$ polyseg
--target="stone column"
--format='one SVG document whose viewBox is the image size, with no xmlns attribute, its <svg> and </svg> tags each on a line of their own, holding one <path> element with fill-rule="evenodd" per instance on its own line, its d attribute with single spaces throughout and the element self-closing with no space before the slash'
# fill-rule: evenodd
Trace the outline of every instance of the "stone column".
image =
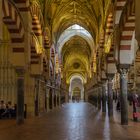
<svg viewBox="0 0 140 140">
<path fill-rule="evenodd" d="M 0 40 L 2 40 L 3 36 L 2 26 L 3 22 L 2 17 L 3 19 L 2 14 L 2 0 L 0 0 Z"/>
<path fill-rule="evenodd" d="M 123 125 L 127 125 L 128 123 L 128 109 L 127 94 L 127 69 L 121 69 L 120 72 L 120 87 L 121 97 L 120 95 L 121 101 L 121 124 Z"/>
<path fill-rule="evenodd" d="M 140 14 L 139 10 L 140 6 L 140 0 L 135 0 L 135 13 L 136 17 L 135 26 L 136 38 L 138 42 L 139 46 L 140 44 L 140 25 L 139 27 L 140 23 Z"/>
<path fill-rule="evenodd" d="M 20 68 L 16 68 L 17 80 L 17 119 L 16 117 L 17 121 L 17 124 L 21 124 L 24 123 L 24 76 L 25 70 L 24 69 L 19 67 Z"/>
<path fill-rule="evenodd" d="M 61 105 L 60 96 L 60 88 L 59 90 L 58 101 L 58 105 L 60 106 Z"/>
<path fill-rule="evenodd" d="M 64 90 L 65 94 L 65 103 L 68 103 L 69 101 L 69 97 L 67 96 L 69 96 L 67 92 L 65 91 Z"/>
<path fill-rule="evenodd" d="M 106 85 L 105 82 L 102 86 L 102 112 L 106 112 Z"/>
<path fill-rule="evenodd" d="M 109 117 L 112 117 L 113 115 L 113 93 L 112 86 L 113 82 L 112 84 L 113 75 L 109 75 L 108 78 L 108 113 Z"/>
<path fill-rule="evenodd" d="M 50 91 L 49 87 L 46 86 L 46 105 L 47 109 L 46 107 L 47 112 L 50 110 L 49 105 L 49 91 L 50 93 L 49 89 Z"/>
<path fill-rule="evenodd" d="M 98 100 L 98 108 L 100 111 L 101 107 L 101 88 L 99 86 L 97 90 Z"/>
<path fill-rule="evenodd" d="M 35 77 L 35 116 L 38 116 L 39 114 L 39 81 L 38 77 Z"/>
</svg>

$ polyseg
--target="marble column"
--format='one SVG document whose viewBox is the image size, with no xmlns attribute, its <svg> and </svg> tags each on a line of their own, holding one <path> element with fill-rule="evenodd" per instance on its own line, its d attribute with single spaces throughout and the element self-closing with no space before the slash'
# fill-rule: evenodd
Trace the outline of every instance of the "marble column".
<svg viewBox="0 0 140 140">
<path fill-rule="evenodd" d="M 120 72 L 120 90 L 121 94 L 120 98 L 121 104 L 121 124 L 123 125 L 127 125 L 128 123 L 128 109 L 127 94 L 127 69 L 121 69 Z"/>
<path fill-rule="evenodd" d="M 16 68 L 17 80 L 17 116 L 16 121 L 17 119 L 17 124 L 21 124 L 24 123 L 24 76 L 25 70 L 22 68 Z"/>
<path fill-rule="evenodd" d="M 113 83 L 112 82 L 113 76 L 111 75 L 112 76 L 108 76 L 108 113 L 109 117 L 112 117 L 113 115 L 113 92 L 112 87 Z"/>
<path fill-rule="evenodd" d="M 102 86 L 102 112 L 106 112 L 106 85 L 105 82 Z"/>
</svg>

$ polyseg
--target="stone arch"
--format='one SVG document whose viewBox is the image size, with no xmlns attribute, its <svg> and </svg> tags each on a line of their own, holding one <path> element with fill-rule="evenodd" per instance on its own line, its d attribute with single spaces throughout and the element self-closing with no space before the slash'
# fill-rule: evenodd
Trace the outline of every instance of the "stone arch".
<svg viewBox="0 0 140 140">
<path fill-rule="evenodd" d="M 113 29 L 114 27 L 114 21 L 113 12 L 111 11 L 108 16 L 107 21 L 106 27 L 105 40 L 105 53 L 107 53 L 107 73 L 115 73 L 116 71 L 115 59 L 114 46 L 113 34 L 115 29 Z"/>
<path fill-rule="evenodd" d="M 115 18 L 115 24 L 119 24 L 120 20 L 123 10 L 124 7 L 126 3 L 126 0 L 117 0 L 116 5 Z"/>
<path fill-rule="evenodd" d="M 82 32 L 81 30 L 77 30 L 76 32 L 73 30 L 68 32 L 70 33 L 66 34 L 65 34 L 67 29 L 68 29 L 68 27 L 65 31 L 65 32 L 63 32 L 59 39 L 57 45 L 58 50 L 59 48 L 59 54 L 61 54 L 62 48 L 66 42 L 72 38 L 73 36 L 77 36 L 76 35 L 81 37 L 86 40 L 89 45 L 91 50 L 95 49 L 94 48 L 93 46 L 95 46 L 92 36 L 89 34 L 87 35 L 84 31 Z"/>
<path fill-rule="evenodd" d="M 55 50 L 52 46 L 51 50 L 51 54 L 52 60 L 55 56 Z"/>
<path fill-rule="evenodd" d="M 82 79 L 81 80 L 83 83 L 84 85 L 87 81 L 88 80 L 84 77 L 85 76 L 80 73 L 72 73 L 69 77 L 67 83 L 68 84 L 70 84 L 71 80 L 71 79 L 76 78 Z"/>
<path fill-rule="evenodd" d="M 32 34 L 31 37 L 30 44 L 31 42 L 30 55 L 30 60 L 31 58 L 30 63 L 33 64 L 39 64 L 40 60 L 40 55 L 38 55 L 42 53 L 42 52 L 40 44 L 35 34 Z"/>
<path fill-rule="evenodd" d="M 71 97 L 71 100 L 73 95 L 73 90 L 78 87 L 80 90 L 80 99 L 82 99 L 83 101 L 84 97 L 84 80 L 82 76 L 80 75 L 76 75 L 78 74 L 74 75 L 70 78 L 69 92 L 69 96 Z"/>
<path fill-rule="evenodd" d="M 5 73 L 4 76 L 0 77 L 3 82 L 1 86 L 3 88 L 8 89 L 6 90 L 1 92 L 0 98 L 1 98 L 6 102 L 11 101 L 12 104 L 16 104 L 18 99 L 17 96 L 17 90 L 18 86 L 16 84 L 18 75 L 15 73 L 18 71 L 15 71 L 17 67 L 23 67 L 25 63 L 24 58 L 22 60 L 22 58 L 24 55 L 24 46 L 25 48 L 24 41 L 24 35 L 25 29 L 24 22 L 22 18 L 19 10 L 15 4 L 12 0 L 1 0 L 1 18 L 0 20 L 1 24 L 0 23 L 1 28 L 0 30 L 2 37 L 0 41 L 0 56 L 2 56 L 0 71 L 3 73 Z M 1 96 L 2 94 L 2 98 Z"/>
<path fill-rule="evenodd" d="M 39 53 L 40 55 L 43 51 L 43 47 L 44 49 L 43 44 L 44 46 L 43 41 L 42 35 L 43 33 L 43 29 L 42 31 L 44 23 L 42 13 L 40 7 L 40 5 L 35 1 L 34 1 L 31 3 L 30 10 L 32 18 L 32 33 L 31 40 L 34 40 L 32 41 L 34 42 L 31 41 L 31 64 L 39 64 L 40 58 Z"/>
<path fill-rule="evenodd" d="M 18 9 L 14 4 L 12 1 L 8 0 L 2 0 L 3 14 L 3 21 L 6 25 L 11 36 L 11 42 L 14 43 L 20 43 L 24 42 L 24 24 L 22 18 Z M 13 48 L 13 51 L 24 51 L 24 48 L 16 49 Z"/>
<path fill-rule="evenodd" d="M 122 31 L 120 45 L 120 63 L 123 64 L 132 64 L 134 59 L 134 50 L 135 34 L 135 14 L 133 10 L 131 9 L 133 8 L 132 5 L 134 2 L 135 1 L 130 1 L 127 3 L 127 7 L 125 8 L 121 18 L 124 19 L 124 18 L 126 19 L 122 21 L 124 21 L 122 27 L 123 25 Z"/>
<path fill-rule="evenodd" d="M 48 70 L 47 69 L 47 64 L 45 59 L 43 57 L 43 70 L 46 74 Z"/>
<path fill-rule="evenodd" d="M 42 35 L 42 31 L 44 23 L 42 12 L 39 4 L 35 1 L 33 1 L 30 7 L 30 9 L 32 17 L 32 29 L 34 32 L 36 36 L 38 36 Z"/>
</svg>

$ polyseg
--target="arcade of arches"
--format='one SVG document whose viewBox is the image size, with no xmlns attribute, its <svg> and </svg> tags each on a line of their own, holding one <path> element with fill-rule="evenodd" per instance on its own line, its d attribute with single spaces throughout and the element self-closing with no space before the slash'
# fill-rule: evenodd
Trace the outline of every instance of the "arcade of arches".
<svg viewBox="0 0 140 140">
<path fill-rule="evenodd" d="M 140 4 L 140 0 L 1 0 L 0 3 L 0 100 L 4 100 L 4 102 L 11 101 L 12 105 L 17 104 L 17 122 L 22 123 L 24 119 L 25 104 L 27 118 L 36 116 L 44 112 L 48 112 L 61 105 L 64 103 L 70 102 L 74 99 L 80 101 L 93 103 L 105 113 L 107 108 L 110 118 L 113 114 L 113 97 L 120 97 L 121 107 L 121 124 L 128 124 L 128 116 L 127 95 L 132 94 L 140 93 L 140 51 L 139 47 L 140 41 L 140 14 L 139 10 Z"/>
</svg>

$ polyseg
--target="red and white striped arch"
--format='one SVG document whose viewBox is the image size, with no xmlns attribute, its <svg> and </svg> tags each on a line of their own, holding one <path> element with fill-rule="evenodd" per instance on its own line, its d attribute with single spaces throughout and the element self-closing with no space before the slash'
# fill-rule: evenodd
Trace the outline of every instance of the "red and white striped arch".
<svg viewBox="0 0 140 140">
<path fill-rule="evenodd" d="M 46 60 L 43 58 L 43 70 L 46 74 L 48 72 Z"/>
<path fill-rule="evenodd" d="M 132 64 L 132 62 L 134 58 L 134 49 L 135 33 L 135 15 L 132 15 L 128 16 L 125 24 L 123 30 L 121 37 L 120 48 L 120 63 L 123 64 Z"/>
<path fill-rule="evenodd" d="M 36 49 L 36 41 L 33 35 L 31 37 L 31 48 L 30 52 L 31 50 L 30 56 L 31 60 L 30 61 L 31 64 L 39 64 L 40 60 L 40 56 L 41 55 L 37 54 Z"/>
<path fill-rule="evenodd" d="M 103 31 L 102 29 L 100 36 L 99 43 L 99 47 L 103 49 L 104 47 L 105 35 L 104 29 Z"/>
<path fill-rule="evenodd" d="M 108 16 L 106 26 L 105 39 L 106 42 L 108 38 L 113 31 L 113 14 L 111 12 Z"/>
<path fill-rule="evenodd" d="M 30 3 L 29 0 L 13 0 L 18 8 L 20 12 L 25 12 L 29 11 L 29 7 Z"/>
<path fill-rule="evenodd" d="M 30 9 L 32 17 L 32 29 L 36 36 L 41 36 L 42 35 L 42 31 L 44 23 L 44 22 L 41 10 L 39 4 L 37 2 L 33 2 L 31 6 L 30 5 Z"/>
<path fill-rule="evenodd" d="M 55 55 L 55 50 L 52 46 L 51 51 L 51 58 L 54 59 Z"/>
<path fill-rule="evenodd" d="M 49 39 L 47 36 L 44 36 L 44 47 L 45 49 L 49 49 L 50 48 L 50 44 Z"/>
<path fill-rule="evenodd" d="M 115 24 L 119 24 L 122 13 L 124 7 L 126 3 L 126 0 L 117 0 L 116 7 L 115 21 Z"/>
<path fill-rule="evenodd" d="M 50 32 L 49 28 L 46 27 L 43 33 L 44 41 L 44 47 L 47 51 L 48 48 L 49 50 L 51 46 L 50 39 Z"/>
<path fill-rule="evenodd" d="M 107 55 L 107 73 L 115 73 L 116 71 L 115 59 L 114 52 L 114 43 L 112 38 L 111 43 L 111 44 L 109 52 Z M 113 16 L 112 12 L 108 15 L 106 29 L 105 38 L 105 42 L 108 42 L 108 39 L 111 39 L 112 34 L 114 29 L 113 30 L 114 26 L 114 23 Z"/>
<path fill-rule="evenodd" d="M 40 46 L 44 45 L 42 44 L 43 42 L 42 33 L 43 35 L 42 31 L 44 22 L 43 21 L 42 14 L 39 4 L 37 2 L 33 1 L 30 6 L 30 10 L 32 18 L 32 30 L 34 34 L 35 35 L 37 40 L 39 40 L 36 42 L 38 42 Z M 35 46 L 36 47 L 32 41 L 31 44 L 32 42 L 31 47 L 31 64 L 39 64 L 40 60 L 40 58 L 39 54 L 37 54 L 36 50 Z"/>
<path fill-rule="evenodd" d="M 20 17 L 20 13 L 14 4 L 9 0 L 3 0 L 2 2 L 3 18 L 3 22 L 6 24 L 10 34 L 12 44 L 13 43 L 23 43 L 24 41 L 24 28 L 21 16 Z M 13 47 L 13 52 L 24 52 L 24 48 L 22 47 Z"/>
</svg>

